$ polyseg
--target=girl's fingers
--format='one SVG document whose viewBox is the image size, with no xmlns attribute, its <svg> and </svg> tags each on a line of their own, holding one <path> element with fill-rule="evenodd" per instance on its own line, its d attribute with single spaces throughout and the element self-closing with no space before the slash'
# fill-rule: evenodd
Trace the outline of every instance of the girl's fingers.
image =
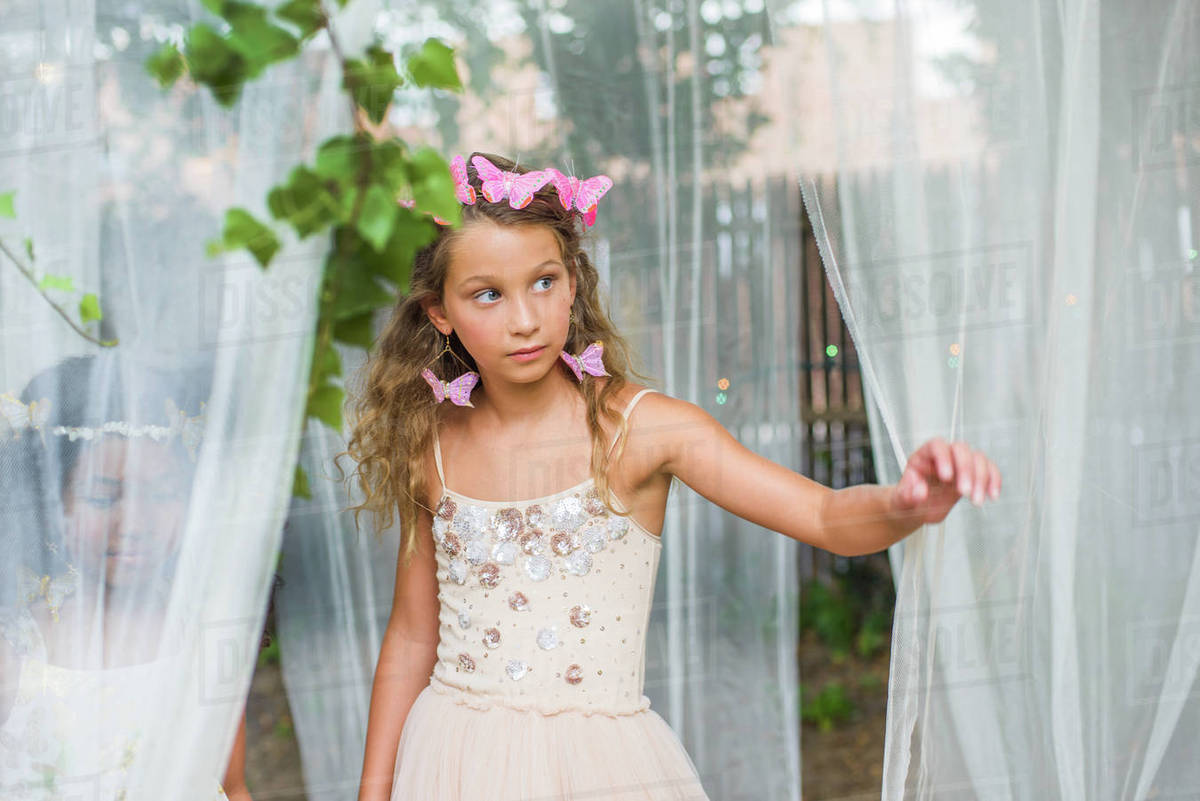
<svg viewBox="0 0 1200 801">
<path fill-rule="evenodd" d="M 974 462 L 973 487 L 972 502 L 980 508 L 985 500 L 989 477 L 988 461 L 986 456 L 980 451 L 974 452 Z"/>
<path fill-rule="evenodd" d="M 948 445 L 939 437 L 934 437 L 928 441 L 910 457 L 909 465 L 915 469 L 920 476 L 939 480 L 943 482 L 949 482 L 953 476 L 953 459 Z"/>
<path fill-rule="evenodd" d="M 928 441 L 910 457 L 905 473 L 901 480 L 901 497 L 916 503 L 926 498 L 930 491 L 932 481 L 954 486 L 960 497 L 967 497 L 975 506 L 982 506 L 987 499 L 997 499 L 1003 482 L 997 466 L 980 451 L 972 451 L 966 442 L 961 441 L 947 442 L 939 436 Z"/>
<path fill-rule="evenodd" d="M 941 438 L 937 437 L 930 441 L 929 446 L 932 453 L 932 458 L 936 460 L 936 473 L 932 470 L 928 471 L 930 475 L 935 475 L 944 483 L 948 483 L 953 479 L 954 471 L 954 463 L 950 446 Z"/>
<path fill-rule="evenodd" d="M 956 487 L 960 496 L 969 496 L 972 488 L 971 481 L 974 465 L 972 456 L 965 442 L 957 441 L 952 444 L 952 452 L 954 456 Z"/>
<path fill-rule="evenodd" d="M 924 483 L 916 470 L 908 470 L 901 479 L 901 497 L 906 503 L 913 504 L 918 503 L 922 495 L 921 490 Z"/>
</svg>

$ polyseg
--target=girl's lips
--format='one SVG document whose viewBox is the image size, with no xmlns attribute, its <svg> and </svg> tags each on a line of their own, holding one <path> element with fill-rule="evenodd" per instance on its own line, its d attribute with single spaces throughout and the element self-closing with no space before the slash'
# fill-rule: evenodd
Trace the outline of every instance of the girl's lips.
<svg viewBox="0 0 1200 801">
<path fill-rule="evenodd" d="M 528 361 L 536 358 L 540 356 L 546 347 L 542 346 L 531 351 L 521 352 L 517 352 L 510 354 L 510 357 L 520 361 Z"/>
</svg>

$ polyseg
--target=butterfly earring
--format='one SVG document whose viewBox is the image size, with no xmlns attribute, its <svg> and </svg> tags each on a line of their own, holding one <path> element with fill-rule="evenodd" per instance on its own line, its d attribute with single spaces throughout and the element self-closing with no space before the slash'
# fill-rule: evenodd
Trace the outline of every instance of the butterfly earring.
<svg viewBox="0 0 1200 801">
<path fill-rule="evenodd" d="M 579 355 L 569 353 L 565 350 L 561 351 L 560 356 L 570 368 L 575 375 L 578 381 L 582 382 L 584 372 L 594 376 L 609 375 L 604 367 L 602 358 L 603 352 L 603 344 L 599 340 L 587 346 Z M 575 322 L 573 310 L 570 315 L 569 322 Z"/>
<path fill-rule="evenodd" d="M 439 360 L 443 354 L 448 352 L 467 368 L 467 372 L 461 374 L 456 378 L 449 382 L 441 380 L 427 367 L 421 371 L 421 376 L 429 383 L 438 404 L 448 397 L 453 404 L 475 408 L 470 401 L 470 394 L 480 379 L 480 375 L 469 367 L 451 348 L 448 334 L 444 334 L 445 342 L 443 349 L 431 361 Z"/>
</svg>

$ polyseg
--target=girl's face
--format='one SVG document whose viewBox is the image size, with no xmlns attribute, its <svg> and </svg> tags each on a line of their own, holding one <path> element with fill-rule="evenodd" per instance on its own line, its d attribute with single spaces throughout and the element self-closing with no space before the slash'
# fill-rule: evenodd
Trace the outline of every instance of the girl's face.
<svg viewBox="0 0 1200 801">
<path fill-rule="evenodd" d="M 160 443 L 149 439 L 108 436 L 86 445 L 68 476 L 63 495 L 65 544 L 72 562 L 84 567 L 84 574 L 102 572 L 109 587 L 132 587 L 160 574 L 166 561 L 174 557 L 179 547 L 189 483 L 180 457 L 171 443 Z"/>
<path fill-rule="evenodd" d="M 542 378 L 555 363 L 567 340 L 570 310 L 575 296 L 575 280 L 564 265 L 554 232 L 542 225 L 510 226 L 479 219 L 465 226 L 453 246 L 441 304 L 430 308 L 430 317 L 443 333 L 453 330 L 474 359 L 485 381 L 524 383 Z M 517 357 L 515 351 L 538 348 L 532 356 Z"/>
</svg>

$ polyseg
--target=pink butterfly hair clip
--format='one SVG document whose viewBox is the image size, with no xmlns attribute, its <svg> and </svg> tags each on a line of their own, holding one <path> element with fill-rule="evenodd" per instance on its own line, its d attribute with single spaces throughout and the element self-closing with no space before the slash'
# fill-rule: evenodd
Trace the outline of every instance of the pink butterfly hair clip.
<svg viewBox="0 0 1200 801">
<path fill-rule="evenodd" d="M 549 173 L 564 209 L 570 210 L 572 206 L 582 214 L 585 224 L 590 227 L 595 223 L 597 202 L 613 185 L 611 178 L 605 175 L 598 175 L 585 179 L 566 175 L 554 168 L 548 168 L 544 171 Z"/>
<path fill-rule="evenodd" d="M 475 190 L 468 181 L 466 164 L 464 156 L 458 155 L 451 160 L 450 170 L 454 183 L 456 196 L 461 203 L 473 206 L 477 198 Z"/>
<path fill-rule="evenodd" d="M 531 171 L 526 173 L 519 173 L 501 170 L 483 156 L 475 155 L 471 162 L 481 179 L 481 187 L 484 197 L 490 202 L 494 203 L 506 198 L 513 209 L 524 209 L 532 201 L 534 194 L 550 180 L 551 176 L 544 170 Z"/>
</svg>

